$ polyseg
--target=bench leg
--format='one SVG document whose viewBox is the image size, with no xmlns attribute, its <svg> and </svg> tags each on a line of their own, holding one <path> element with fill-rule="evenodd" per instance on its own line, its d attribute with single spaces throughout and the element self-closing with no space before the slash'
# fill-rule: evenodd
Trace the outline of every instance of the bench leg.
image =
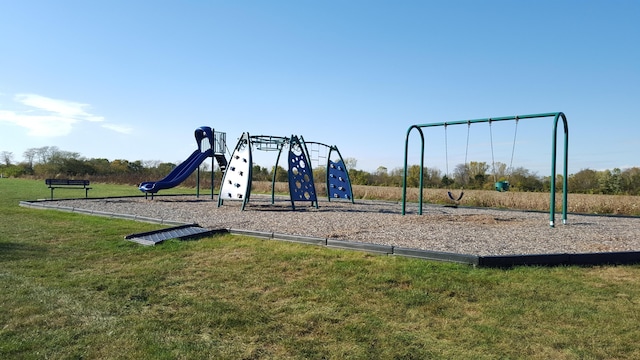
<svg viewBox="0 0 640 360">
<path fill-rule="evenodd" d="M 53 194 L 54 188 L 50 188 L 51 194 L 51 200 L 53 200 Z"/>
</svg>

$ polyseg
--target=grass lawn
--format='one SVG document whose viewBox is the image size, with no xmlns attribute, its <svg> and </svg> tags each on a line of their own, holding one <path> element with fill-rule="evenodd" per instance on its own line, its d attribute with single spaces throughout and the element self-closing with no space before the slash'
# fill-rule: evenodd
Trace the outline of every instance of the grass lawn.
<svg viewBox="0 0 640 360">
<path fill-rule="evenodd" d="M 640 359 L 640 266 L 597 267 L 517 267 L 510 270 L 473 268 L 469 266 L 352 252 L 321 247 L 225 235 L 184 242 L 168 241 L 156 247 L 145 247 L 123 240 L 125 234 L 156 229 L 159 225 L 54 211 L 18 207 L 18 201 L 49 197 L 43 181 L 0 178 L 0 359 L 134 358 L 139 359 L 211 358 L 230 359 L 377 359 L 404 358 L 479 359 L 509 358 L 544 359 Z M 89 196 L 139 195 L 137 188 L 94 183 Z M 82 190 L 56 190 L 55 195 L 83 197 Z"/>
</svg>

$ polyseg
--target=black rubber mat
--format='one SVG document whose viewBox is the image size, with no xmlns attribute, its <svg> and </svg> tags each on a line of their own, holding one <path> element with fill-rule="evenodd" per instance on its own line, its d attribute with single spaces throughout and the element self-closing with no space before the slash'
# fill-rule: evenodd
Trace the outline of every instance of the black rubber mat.
<svg viewBox="0 0 640 360">
<path fill-rule="evenodd" d="M 124 239 L 144 245 L 155 245 L 170 239 L 178 239 L 183 240 L 199 238 L 218 232 L 220 230 L 212 230 L 200 227 L 198 224 L 192 224 L 188 225 L 182 225 L 174 227 L 153 231 L 127 235 Z"/>
</svg>

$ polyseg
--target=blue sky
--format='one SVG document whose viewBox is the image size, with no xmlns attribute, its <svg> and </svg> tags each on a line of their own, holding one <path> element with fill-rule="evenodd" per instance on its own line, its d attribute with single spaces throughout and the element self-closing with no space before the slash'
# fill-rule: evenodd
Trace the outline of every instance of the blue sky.
<svg viewBox="0 0 640 360">
<path fill-rule="evenodd" d="M 229 148 L 245 130 L 252 135 L 303 135 L 305 139 L 338 146 L 343 157 L 357 159 L 357 168 L 373 172 L 381 165 L 391 170 L 403 166 L 406 131 L 413 124 L 562 111 L 568 116 L 570 132 L 569 173 L 588 168 L 599 170 L 640 166 L 638 156 L 640 145 L 640 1 L 358 1 L 70 1 L 0 0 L 0 151 L 12 151 L 18 162 L 26 149 L 52 145 L 91 158 L 181 162 L 196 148 L 193 131 L 204 124 L 227 134 Z M 470 146 L 466 151 L 467 126 L 448 127 L 446 161 L 443 128 L 427 131 L 427 165 L 451 170 L 468 155 L 468 160 L 492 162 L 489 130 L 493 132 L 495 161 L 510 163 L 514 122 L 503 122 L 491 128 L 480 123 L 469 128 Z M 513 166 L 522 166 L 545 176 L 550 174 L 551 120 L 528 120 L 519 122 Z M 274 165 L 275 155 L 256 153 L 255 161 L 264 168 Z M 418 164 L 418 136 L 411 140 L 409 163 Z"/>
</svg>

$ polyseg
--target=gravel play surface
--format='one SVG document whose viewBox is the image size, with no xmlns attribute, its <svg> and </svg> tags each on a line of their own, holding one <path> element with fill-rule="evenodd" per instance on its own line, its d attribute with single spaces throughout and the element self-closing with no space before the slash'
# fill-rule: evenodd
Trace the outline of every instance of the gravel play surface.
<svg viewBox="0 0 640 360">
<path fill-rule="evenodd" d="M 318 209 L 305 202 L 297 202 L 295 212 L 288 198 L 277 198 L 275 204 L 271 204 L 271 196 L 251 195 L 251 200 L 243 212 L 239 201 L 226 201 L 222 207 L 217 207 L 217 198 L 185 196 L 156 196 L 153 200 L 138 197 L 101 199 L 61 200 L 49 202 L 53 206 L 61 206 L 100 212 L 135 215 L 157 219 L 193 223 L 212 229 L 232 229 L 251 230 L 343 240 L 425 250 L 484 256 L 503 255 L 610 252 L 629 251 L 640 251 L 640 217 L 616 217 L 568 214 L 568 224 L 562 226 L 561 215 L 556 213 L 556 228 L 549 227 L 549 213 L 470 208 L 456 208 L 437 205 L 424 205 L 422 215 L 417 214 L 417 203 L 407 204 L 407 214 L 403 216 L 401 203 L 377 201 L 360 200 L 353 204 L 349 202 L 320 200 Z"/>
</svg>

